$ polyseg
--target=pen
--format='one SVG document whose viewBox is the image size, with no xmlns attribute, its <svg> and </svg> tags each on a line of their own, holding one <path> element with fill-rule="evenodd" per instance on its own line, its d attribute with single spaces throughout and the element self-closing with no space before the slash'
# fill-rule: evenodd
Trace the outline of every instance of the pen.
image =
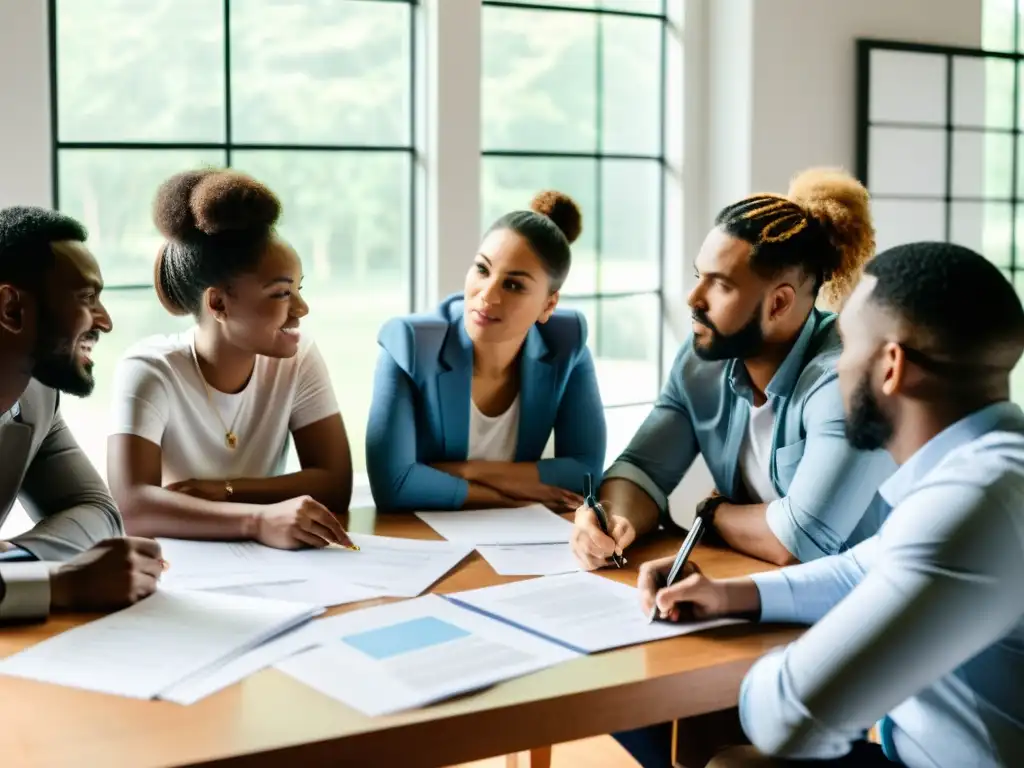
<svg viewBox="0 0 1024 768">
<path fill-rule="evenodd" d="M 698 515 L 695 519 L 675 558 L 666 580 L 665 587 L 671 586 L 675 581 L 702 535 L 707 525 L 703 516 Z M 656 604 L 652 607 L 647 623 L 652 623 L 657 616 L 658 608 Z"/>
<path fill-rule="evenodd" d="M 591 473 L 586 473 L 584 480 L 585 504 L 594 511 L 603 533 L 609 535 L 609 523 L 606 512 L 600 502 L 595 499 L 593 492 L 593 482 Z M 622 556 L 613 552 L 611 559 L 617 567 L 621 568 L 627 563 L 626 559 Z"/>
</svg>

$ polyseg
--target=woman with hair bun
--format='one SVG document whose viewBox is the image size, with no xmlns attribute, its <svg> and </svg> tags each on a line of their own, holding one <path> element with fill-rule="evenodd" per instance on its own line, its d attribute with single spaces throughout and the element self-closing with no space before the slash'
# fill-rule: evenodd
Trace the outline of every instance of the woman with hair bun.
<svg viewBox="0 0 1024 768">
<path fill-rule="evenodd" d="M 570 245 L 581 232 L 581 214 L 575 202 L 563 193 L 548 191 L 536 195 L 530 209 L 503 215 L 488 231 L 467 273 L 464 292 L 446 298 L 434 312 L 393 319 L 383 326 L 378 339 L 380 350 L 366 440 L 369 478 L 377 507 L 385 509 L 456 510 L 461 508 L 515 506 L 538 501 L 557 511 L 569 511 L 578 505 L 585 475 L 601 476 L 607 433 L 593 361 L 586 346 L 587 325 L 580 312 L 555 308 L 571 262 Z M 552 432 L 554 437 L 554 458 L 542 458 Z"/>
<path fill-rule="evenodd" d="M 324 362 L 314 342 L 300 333 L 300 321 L 309 311 L 300 295 L 302 268 L 298 255 L 275 233 L 281 207 L 275 195 L 259 181 L 237 171 L 208 169 L 179 173 L 160 186 L 153 208 L 154 221 L 166 240 L 155 261 L 155 283 L 158 299 L 172 315 L 193 315 L 197 325 L 182 335 L 147 338 L 128 351 L 116 370 L 112 434 L 108 446 L 108 481 L 124 517 L 126 530 L 135 535 L 204 539 L 251 539 L 277 548 L 321 547 L 334 543 L 352 546 L 335 514 L 346 511 L 351 497 L 352 469 L 349 443 Z M 282 475 L 290 437 L 294 440 L 302 470 Z"/>
</svg>

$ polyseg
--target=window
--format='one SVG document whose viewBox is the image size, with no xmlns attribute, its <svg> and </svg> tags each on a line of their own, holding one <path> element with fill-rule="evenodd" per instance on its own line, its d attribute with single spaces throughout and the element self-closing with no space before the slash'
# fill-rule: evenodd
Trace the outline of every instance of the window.
<svg viewBox="0 0 1024 768">
<path fill-rule="evenodd" d="M 859 94 L 858 149 L 859 174 L 871 191 L 879 251 L 902 242 L 930 239 L 960 243 L 984 255 L 999 267 L 1024 297 L 1024 104 L 1024 55 L 1019 52 L 1021 0 L 984 0 L 983 50 L 868 40 L 859 42 Z M 1024 399 L 1024 366 L 1018 366 L 1013 379 L 1013 399 Z"/>
<path fill-rule="evenodd" d="M 562 292 L 561 304 L 582 311 L 588 319 L 590 344 L 606 408 L 631 412 L 631 425 L 622 425 L 629 434 L 646 412 L 661 387 L 664 334 L 662 322 L 664 219 L 666 5 L 662 0 L 552 0 L 539 9 L 533 1 L 495 2 L 484 0 L 482 42 L 482 225 L 485 229 L 504 212 L 524 207 L 536 191 L 550 187 L 571 194 L 583 208 L 584 232 L 573 248 L 573 266 Z M 622 420 L 609 413 L 609 426 Z M 609 462 L 617 446 L 609 445 Z"/>
<path fill-rule="evenodd" d="M 97 389 L 90 399 L 65 398 L 64 414 L 91 458 L 104 471 L 106 417 L 114 366 L 128 346 L 147 335 L 172 332 L 190 324 L 165 314 L 152 290 L 153 262 L 160 240 L 150 220 L 150 204 L 159 182 L 179 170 L 202 165 L 230 165 L 253 174 L 277 192 L 285 208 L 279 230 L 302 257 L 310 314 L 304 323 L 324 353 L 347 428 L 357 473 L 364 470 L 364 434 L 376 354 L 376 331 L 387 318 L 410 311 L 413 291 L 414 131 L 414 1 L 404 0 L 51 0 L 51 34 L 55 205 L 86 223 L 107 284 L 104 299 L 114 319 L 115 330 L 97 345 Z"/>
</svg>

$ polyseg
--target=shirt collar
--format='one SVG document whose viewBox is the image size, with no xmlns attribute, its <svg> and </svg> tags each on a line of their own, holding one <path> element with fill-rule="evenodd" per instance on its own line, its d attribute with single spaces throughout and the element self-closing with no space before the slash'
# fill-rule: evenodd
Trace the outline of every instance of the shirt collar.
<svg viewBox="0 0 1024 768">
<path fill-rule="evenodd" d="M 813 307 L 792 347 L 764 391 L 770 397 L 788 397 L 792 392 L 803 369 L 804 358 L 811 340 L 823 318 L 830 316 L 830 313 L 823 313 Z M 737 394 L 749 399 L 751 386 L 746 369 L 741 360 L 730 360 L 730 384 Z"/>
<path fill-rule="evenodd" d="M 1019 407 L 1011 402 L 1003 401 L 982 408 L 957 421 L 933 437 L 879 487 L 879 494 L 893 508 L 903 501 L 921 479 L 933 469 L 952 451 L 974 440 L 991 431 L 1004 419 L 1013 414 L 1019 414 Z"/>
</svg>

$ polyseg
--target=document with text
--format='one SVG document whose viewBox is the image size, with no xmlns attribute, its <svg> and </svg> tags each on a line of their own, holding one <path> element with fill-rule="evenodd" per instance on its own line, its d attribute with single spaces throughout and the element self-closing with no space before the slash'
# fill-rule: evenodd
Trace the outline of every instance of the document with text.
<svg viewBox="0 0 1024 768">
<path fill-rule="evenodd" d="M 568 543 L 572 532 L 572 524 L 541 505 L 535 504 L 523 507 L 504 509 L 463 510 L 455 512 L 416 512 L 417 516 L 447 540 L 472 546 Z"/>
<path fill-rule="evenodd" d="M 667 638 L 740 622 L 734 619 L 724 619 L 687 623 L 648 622 L 640 606 L 638 592 L 635 588 L 592 573 L 573 573 L 518 582 L 456 593 L 448 596 L 450 600 L 529 629 L 553 640 L 587 653 Z"/>
<path fill-rule="evenodd" d="M 321 609 L 303 604 L 221 594 L 215 592 L 160 590 L 133 606 L 56 635 L 0 661 L 0 674 L 135 698 L 151 699 L 183 680 L 223 664 L 270 639 L 313 618 Z"/>
<path fill-rule="evenodd" d="M 362 610 L 338 616 L 332 628 L 335 640 L 280 661 L 276 668 L 324 694 L 369 715 L 381 715 L 422 706 L 527 674 L 575 658 L 580 654 L 509 625 L 456 606 L 433 594 L 416 599 Z"/>
<path fill-rule="evenodd" d="M 498 546 L 480 546 L 476 549 L 497 574 L 510 576 L 555 575 L 580 571 L 579 563 L 575 559 L 568 543 L 551 544 L 504 545 Z"/>
</svg>

